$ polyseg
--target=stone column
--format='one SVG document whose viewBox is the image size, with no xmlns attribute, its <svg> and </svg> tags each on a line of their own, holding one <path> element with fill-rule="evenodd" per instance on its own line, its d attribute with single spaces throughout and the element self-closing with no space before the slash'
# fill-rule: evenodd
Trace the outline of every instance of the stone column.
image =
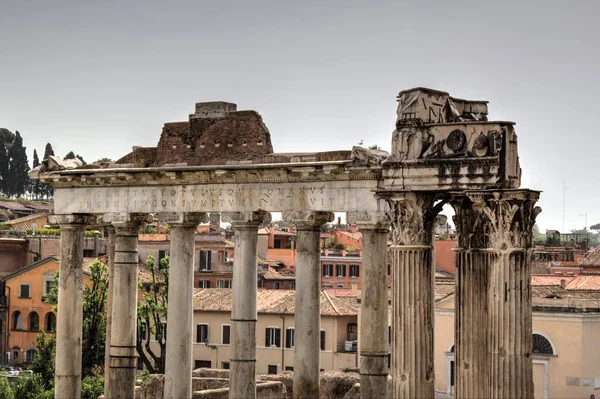
<svg viewBox="0 0 600 399">
<path fill-rule="evenodd" d="M 106 376 L 108 380 L 108 388 L 105 394 L 105 398 L 130 398 L 134 397 L 137 364 L 136 343 L 137 324 L 138 268 L 139 261 L 138 248 L 138 232 L 140 225 L 151 220 L 147 214 L 111 214 L 104 217 L 105 221 L 110 221 L 115 228 L 115 255 L 113 267 L 113 297 L 111 313 L 112 319 L 111 325 L 108 372 Z"/>
<path fill-rule="evenodd" d="M 235 251 L 233 277 L 233 298 L 231 319 L 232 323 L 232 345 L 230 363 L 229 397 L 233 399 L 244 398 L 256 398 L 256 331 L 257 309 L 257 248 L 258 228 L 261 223 L 269 223 L 271 215 L 264 211 L 250 212 L 222 213 L 223 222 L 230 222 L 234 230 Z"/>
<path fill-rule="evenodd" d="M 76 398 L 81 397 L 82 351 L 83 292 L 82 273 L 84 230 L 86 225 L 93 219 L 87 215 L 73 214 L 75 215 L 55 215 L 50 217 L 50 223 L 60 225 L 60 258 L 56 344 L 55 371 L 55 398 L 59 399 Z"/>
<path fill-rule="evenodd" d="M 532 309 L 531 276 L 532 231 L 535 220 L 541 209 L 535 206 L 540 192 L 520 190 L 485 191 L 469 192 L 468 195 L 489 225 L 486 251 L 490 257 L 490 264 L 487 303 L 488 308 L 487 327 L 489 333 L 488 350 L 488 381 L 490 398 L 533 398 L 532 353 Z"/>
<path fill-rule="evenodd" d="M 108 272 L 109 276 L 106 311 L 107 316 L 106 325 L 105 348 L 105 375 L 108 375 L 108 366 L 110 363 L 110 336 L 112 321 L 112 304 L 113 298 L 114 276 L 115 237 L 115 230 L 114 226 L 107 226 L 108 234 Z M 108 378 L 105 378 L 104 387 L 104 392 L 108 392 Z"/>
<path fill-rule="evenodd" d="M 167 320 L 167 330 L 169 335 L 166 344 L 166 354 L 164 399 L 192 398 L 192 378 L 193 358 L 192 354 L 193 314 L 194 246 L 194 237 L 197 224 L 209 221 L 206 213 L 186 213 L 181 214 L 170 215 L 167 219 L 171 226 L 170 237 L 170 257 Z"/>
<path fill-rule="evenodd" d="M 440 202 L 434 206 L 436 195 L 432 193 L 402 192 L 388 195 L 393 244 L 390 248 L 392 253 L 393 279 L 392 322 L 392 398 L 434 398 L 434 393 L 434 266 L 432 260 L 432 231 L 435 220 L 444 203 Z"/>
<path fill-rule="evenodd" d="M 293 393 L 293 398 L 318 398 L 320 383 L 320 310 L 321 275 L 320 270 L 320 228 L 323 224 L 333 221 L 334 215 L 330 212 L 283 212 L 283 219 L 295 224 L 297 228 L 296 257 L 296 279 L 295 302 L 294 341 L 295 351 Z"/>
<path fill-rule="evenodd" d="M 360 356 L 360 394 L 363 399 L 388 398 L 388 386 L 387 381 L 389 372 L 388 367 L 389 346 L 388 341 L 388 301 L 387 276 L 387 241 L 390 224 L 387 215 L 374 213 L 348 213 L 347 218 L 348 223 L 357 225 L 362 235 L 363 248 L 361 311 L 359 348 Z"/>
<path fill-rule="evenodd" d="M 487 246 L 486 234 L 489 229 L 487 219 L 469 198 L 463 195 L 453 197 L 451 203 L 455 212 L 454 220 L 458 237 L 456 252 L 455 297 L 455 398 L 484 398 L 489 397 L 488 367 L 488 356 L 487 351 L 488 339 L 488 327 L 487 322 L 488 312 L 487 297 L 489 281 L 489 271 L 491 259 L 490 254 L 484 250 Z"/>
</svg>

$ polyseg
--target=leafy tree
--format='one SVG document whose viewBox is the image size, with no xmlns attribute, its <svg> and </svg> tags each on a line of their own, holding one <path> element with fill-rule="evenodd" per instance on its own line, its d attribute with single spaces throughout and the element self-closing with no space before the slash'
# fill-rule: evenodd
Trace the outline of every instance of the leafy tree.
<svg viewBox="0 0 600 399">
<path fill-rule="evenodd" d="M 591 226 L 590 227 L 591 230 L 596 230 L 596 231 L 600 230 L 600 223 L 596 223 L 598 224 L 595 224 Z"/>
<path fill-rule="evenodd" d="M 168 298 L 168 280 L 169 260 L 168 256 L 161 260 L 157 270 L 154 257 L 150 255 L 147 259 L 147 265 L 151 275 L 151 280 L 147 290 L 145 290 L 141 282 L 139 282 L 139 289 L 142 293 L 142 300 L 138 300 L 137 312 L 138 332 L 136 340 L 136 348 L 139 355 L 150 374 L 164 374 L 166 361 L 166 332 L 163 328 L 163 323 L 166 323 Z M 156 354 L 150 345 L 150 334 L 154 334 L 159 345 L 159 350 Z M 147 338 L 144 343 L 142 329 L 146 331 Z M 160 281 L 162 276 L 163 282 Z"/>
<path fill-rule="evenodd" d="M 41 376 L 43 384 L 46 389 L 50 389 L 52 386 L 54 381 L 55 361 L 54 363 L 55 355 L 55 349 L 56 339 L 55 334 L 47 334 L 43 332 L 36 335 L 37 346 L 37 351 L 33 358 L 31 368 L 33 372 Z"/>
<path fill-rule="evenodd" d="M 86 376 L 91 373 L 94 366 L 103 363 L 106 331 L 106 303 L 108 288 L 108 269 L 106 265 L 97 259 L 90 264 L 91 278 L 91 286 L 84 286 L 83 295 L 83 334 L 82 351 L 83 353 L 82 360 L 83 371 Z M 50 292 L 44 297 L 44 302 L 56 305 L 58 297 L 58 272 L 54 277 L 54 286 Z"/>
<path fill-rule="evenodd" d="M 20 134 L 17 130 L 15 133 L 15 138 L 8 152 L 9 158 L 8 169 L 10 178 L 8 186 L 9 187 L 8 194 L 16 196 L 22 196 L 26 191 L 29 185 L 29 178 L 28 176 L 29 166 L 27 158 L 26 149 L 23 145 L 23 141 Z"/>
<path fill-rule="evenodd" d="M 14 392 L 9 382 L 7 377 L 3 376 L 0 376 L 0 398 L 7 399 L 14 399 Z"/>
</svg>

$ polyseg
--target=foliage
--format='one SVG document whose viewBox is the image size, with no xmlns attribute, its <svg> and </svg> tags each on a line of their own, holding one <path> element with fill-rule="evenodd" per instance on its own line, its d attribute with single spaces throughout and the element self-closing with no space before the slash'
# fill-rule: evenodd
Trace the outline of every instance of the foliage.
<svg viewBox="0 0 600 399">
<path fill-rule="evenodd" d="M 138 330 L 145 328 L 147 340 L 142 339 L 144 334 L 139 331 L 136 340 L 136 349 L 145 366 L 151 374 L 164 374 L 165 368 L 166 342 L 165 331 L 163 331 L 163 323 L 166 323 L 168 298 L 168 280 L 169 260 L 168 256 L 161 260 L 157 270 L 154 257 L 150 255 L 147 259 L 147 265 L 151 275 L 151 280 L 147 291 L 140 281 L 139 284 L 139 289 L 142 293 L 142 299 L 138 301 L 137 312 L 137 318 Z M 156 354 L 150 345 L 150 335 L 154 335 L 159 346 L 159 352 Z M 161 273 L 164 278 L 164 283 L 160 281 L 158 273 Z"/>
<path fill-rule="evenodd" d="M 45 399 L 49 396 L 47 396 L 42 377 L 38 374 L 34 374 L 31 376 L 21 376 L 17 378 L 17 382 L 15 387 L 14 392 L 15 399 L 25 398 L 30 399 Z"/>
<path fill-rule="evenodd" d="M 336 241 L 334 236 L 330 236 L 326 241 L 325 244 L 325 248 L 330 249 L 334 248 L 336 244 Z"/>
<path fill-rule="evenodd" d="M 82 358 L 84 375 L 89 375 L 92 371 L 94 366 L 102 363 L 104 359 L 104 350 L 106 330 L 106 302 L 108 290 L 108 269 L 106 265 L 97 259 L 90 264 L 91 276 L 91 286 L 84 286 L 83 295 L 83 335 L 82 350 L 83 354 Z M 58 287 L 59 275 L 57 271 L 54 277 L 54 286 L 44 298 L 44 302 L 56 305 L 58 298 Z M 57 310 L 55 305 L 53 310 Z"/>
<path fill-rule="evenodd" d="M 29 181 L 28 172 L 30 168 L 28 162 L 26 151 L 26 149 L 23 145 L 23 141 L 20 133 L 16 131 L 14 140 L 8 151 L 9 158 L 8 169 L 10 180 L 6 188 L 7 190 L 7 194 L 11 196 L 20 196 L 24 195 L 29 186 Z"/>
<path fill-rule="evenodd" d="M 47 390 L 52 387 L 54 381 L 55 351 L 55 347 L 56 341 L 55 334 L 48 334 L 41 332 L 36 336 L 37 346 L 37 351 L 33 358 L 31 368 L 33 372 L 41 377 L 44 386 Z"/>
<path fill-rule="evenodd" d="M 137 386 L 141 386 L 147 378 L 149 374 L 148 370 L 143 370 L 143 371 L 137 374 L 136 379 L 135 385 Z"/>
<path fill-rule="evenodd" d="M 78 154 L 77 155 L 72 151 L 71 151 L 65 155 L 64 159 L 67 160 L 74 159 L 78 159 L 81 161 L 83 165 L 86 165 L 86 163 L 82 157 Z"/>
<path fill-rule="evenodd" d="M 345 248 L 344 244 L 338 243 L 337 242 L 334 246 L 334 249 L 339 250 L 344 250 Z"/>
<path fill-rule="evenodd" d="M 600 223 L 596 223 L 598 224 L 595 224 L 591 226 L 590 227 L 591 230 L 600 230 Z"/>
<path fill-rule="evenodd" d="M 358 247 L 356 247 L 352 245 L 348 245 L 346 248 L 347 251 L 350 252 L 355 252 L 359 251 Z"/>
<path fill-rule="evenodd" d="M 101 370 L 99 366 L 92 367 L 91 374 L 82 379 L 82 387 L 81 385 L 82 392 L 81 399 L 96 399 L 103 394 L 104 384 L 104 378 L 102 374 Z"/>
<path fill-rule="evenodd" d="M 14 392 L 9 382 L 7 377 L 3 376 L 0 376 L 0 398 L 7 399 L 14 399 Z"/>
<path fill-rule="evenodd" d="M 101 158 L 97 159 L 99 160 L 94 161 L 94 164 L 101 163 L 110 163 L 115 162 L 112 159 L 105 157 Z"/>
</svg>

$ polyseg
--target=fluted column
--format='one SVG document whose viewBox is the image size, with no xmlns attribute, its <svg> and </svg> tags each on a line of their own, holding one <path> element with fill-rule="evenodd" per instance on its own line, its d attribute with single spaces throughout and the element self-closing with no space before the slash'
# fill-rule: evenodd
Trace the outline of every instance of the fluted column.
<svg viewBox="0 0 600 399">
<path fill-rule="evenodd" d="M 321 289 L 320 276 L 320 228 L 323 224 L 333 221 L 334 215 L 330 212 L 310 212 L 294 211 L 283 213 L 283 219 L 296 225 L 297 229 L 296 251 L 296 280 L 295 303 L 294 340 L 295 351 L 293 393 L 293 398 L 319 398 L 320 376 L 320 294 Z"/>
<path fill-rule="evenodd" d="M 105 398 L 130 398 L 134 397 L 137 362 L 136 344 L 137 322 L 138 270 L 139 259 L 138 250 L 138 232 L 140 225 L 151 220 L 147 214 L 111 214 L 103 217 L 115 227 L 115 255 L 113 267 L 113 279 L 114 285 L 112 291 L 113 297 L 111 313 L 112 317 L 110 339 L 108 374 L 108 388 L 105 394 Z"/>
<path fill-rule="evenodd" d="M 437 215 L 443 205 L 443 201 L 434 205 L 435 194 L 413 192 L 395 193 L 389 198 L 393 245 L 391 245 L 393 273 L 392 328 L 393 333 L 392 344 L 392 398 L 434 398 L 434 344 L 433 340 L 434 310 L 434 266 L 432 260 L 432 229 Z"/>
<path fill-rule="evenodd" d="M 115 237 L 115 229 L 113 225 L 107 226 L 108 234 L 108 281 L 107 304 L 106 309 L 107 315 L 106 322 L 105 345 L 105 375 L 108 375 L 108 367 L 110 363 L 110 337 L 112 321 L 112 306 L 113 298 L 114 276 Z M 104 385 L 104 392 L 108 392 L 108 388 L 109 382 L 108 378 L 105 378 Z"/>
<path fill-rule="evenodd" d="M 235 252 L 233 276 L 233 298 L 231 319 L 232 323 L 232 345 L 230 363 L 229 397 L 233 399 L 246 398 L 256 398 L 256 331 L 257 309 L 257 241 L 259 224 L 270 222 L 270 214 L 265 211 L 222 213 L 223 221 L 230 222 L 234 231 Z"/>
<path fill-rule="evenodd" d="M 347 222 L 351 224 L 357 224 L 362 234 L 363 251 L 362 274 L 361 317 L 359 329 L 360 377 L 360 394 L 362 399 L 383 398 L 388 398 L 388 386 L 387 381 L 389 373 L 388 364 L 389 347 L 388 340 L 388 299 L 387 276 L 387 242 L 390 225 L 388 216 L 382 213 L 361 213 L 347 213 Z"/>
<path fill-rule="evenodd" d="M 169 336 L 166 342 L 166 357 L 164 395 L 164 399 L 192 398 L 192 373 L 193 296 L 194 266 L 194 237 L 197 224 L 208 222 L 208 215 L 204 213 L 184 213 L 169 215 L 166 219 L 171 226 L 170 235 L 170 254 L 167 321 L 167 329 Z"/>
<path fill-rule="evenodd" d="M 469 197 L 481 211 L 489 223 L 487 252 L 490 257 L 489 281 L 487 297 L 488 314 L 487 327 L 489 332 L 488 351 L 488 381 L 490 398 L 533 398 L 532 351 L 532 308 L 531 281 L 532 228 L 541 209 L 535 205 L 540 193 L 528 190 L 502 190 L 500 191 L 488 191 L 468 192 Z"/>
<path fill-rule="evenodd" d="M 81 397 L 82 349 L 83 295 L 82 274 L 83 250 L 84 233 L 85 227 L 91 220 L 90 215 L 75 215 L 55 215 L 50 217 L 50 223 L 60 225 L 60 260 L 58 298 L 56 344 L 55 373 L 55 398 L 60 399 Z"/>
<path fill-rule="evenodd" d="M 462 195 L 453 197 L 451 203 L 455 211 L 454 221 L 457 230 L 458 244 L 456 249 L 455 298 L 455 398 L 484 398 L 489 397 L 488 367 L 488 327 L 487 323 L 488 311 L 487 297 L 489 281 L 489 273 L 491 258 L 490 254 L 484 250 L 487 246 L 487 233 L 489 229 L 487 219 L 468 197 Z"/>
</svg>

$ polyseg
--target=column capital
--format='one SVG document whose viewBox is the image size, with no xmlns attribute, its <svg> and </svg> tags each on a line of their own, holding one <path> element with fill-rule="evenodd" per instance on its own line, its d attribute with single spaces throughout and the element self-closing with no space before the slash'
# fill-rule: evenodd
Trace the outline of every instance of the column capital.
<svg viewBox="0 0 600 399">
<path fill-rule="evenodd" d="M 159 215 L 160 219 L 165 221 L 170 224 L 174 226 L 196 226 L 202 223 L 207 223 L 209 219 L 207 213 L 191 212 L 171 212 L 169 213 L 160 213 Z"/>
<path fill-rule="evenodd" d="M 262 210 L 250 212 L 225 212 L 221 214 L 221 220 L 224 222 L 230 222 L 233 226 L 246 224 L 249 225 L 259 225 L 265 223 L 269 223 L 271 220 L 271 215 L 269 212 Z"/>
<path fill-rule="evenodd" d="M 61 225 L 67 225 L 71 224 L 76 225 L 86 225 L 95 223 L 97 218 L 95 215 L 87 214 L 60 214 L 58 215 L 49 215 L 48 218 L 50 224 Z"/>
<path fill-rule="evenodd" d="M 383 229 L 388 230 L 391 224 L 390 216 L 388 212 L 347 212 L 346 217 L 347 223 L 352 224 L 356 224 L 361 230 L 370 229 Z"/>
<path fill-rule="evenodd" d="M 431 246 L 433 237 L 433 229 L 437 217 L 443 206 L 447 202 L 447 198 L 441 197 L 439 193 L 433 192 L 422 192 L 400 191 L 399 192 L 383 193 L 378 193 L 379 197 L 386 200 L 389 205 L 389 209 L 388 213 L 392 228 L 392 240 L 394 245 L 427 246 Z"/>
<path fill-rule="evenodd" d="M 333 212 L 317 211 L 287 211 L 282 213 L 282 218 L 286 221 L 295 224 L 298 228 L 309 227 L 319 227 L 325 224 L 334 220 L 334 216 Z"/>
<path fill-rule="evenodd" d="M 144 213 L 105 213 L 102 217 L 103 222 L 112 224 L 112 225 L 117 227 L 128 226 L 134 226 L 152 222 L 153 218 L 152 214 Z"/>
</svg>

